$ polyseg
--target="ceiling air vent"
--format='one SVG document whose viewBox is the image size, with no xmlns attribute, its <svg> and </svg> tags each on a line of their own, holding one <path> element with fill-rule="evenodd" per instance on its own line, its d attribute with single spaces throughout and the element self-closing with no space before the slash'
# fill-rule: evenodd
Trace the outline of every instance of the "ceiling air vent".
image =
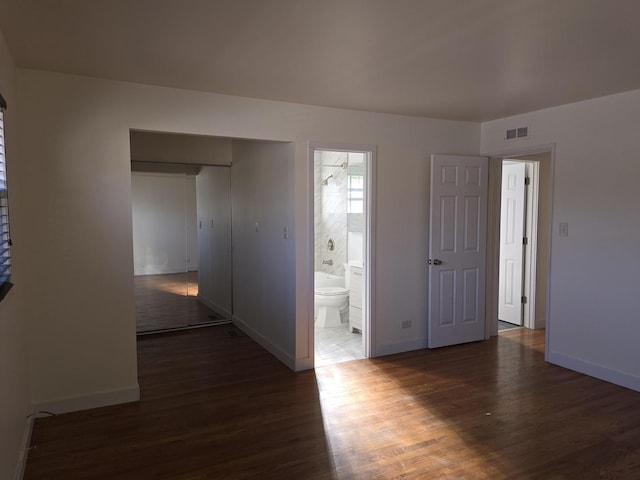
<svg viewBox="0 0 640 480">
<path fill-rule="evenodd" d="M 514 140 L 523 138 L 527 138 L 529 136 L 529 132 L 528 127 L 517 127 L 519 128 L 515 128 L 506 130 L 505 140 Z"/>
</svg>

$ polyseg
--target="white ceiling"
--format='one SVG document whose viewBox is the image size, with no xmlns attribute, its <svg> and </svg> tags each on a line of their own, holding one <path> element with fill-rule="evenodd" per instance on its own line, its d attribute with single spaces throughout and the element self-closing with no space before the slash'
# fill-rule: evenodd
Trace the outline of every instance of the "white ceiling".
<svg viewBox="0 0 640 480">
<path fill-rule="evenodd" d="M 135 82 L 259 98 L 362 110 L 461 120 L 483 121 L 594 97 L 640 88 L 640 0 L 0 0 L 0 26 L 18 66 Z"/>
</svg>

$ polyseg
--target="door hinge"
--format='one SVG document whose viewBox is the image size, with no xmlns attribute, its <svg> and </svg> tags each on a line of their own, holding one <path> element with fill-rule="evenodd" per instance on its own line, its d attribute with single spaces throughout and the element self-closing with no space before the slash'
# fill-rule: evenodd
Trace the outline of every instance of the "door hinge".
<svg viewBox="0 0 640 480">
<path fill-rule="evenodd" d="M 526 296 L 522 296 L 521 299 L 521 303 L 523 304 L 527 304 L 527 298 Z"/>
<path fill-rule="evenodd" d="M 530 177 L 525 177 L 525 185 L 530 185 Z"/>
<path fill-rule="evenodd" d="M 523 237 L 523 245 L 528 245 L 528 237 Z"/>
</svg>

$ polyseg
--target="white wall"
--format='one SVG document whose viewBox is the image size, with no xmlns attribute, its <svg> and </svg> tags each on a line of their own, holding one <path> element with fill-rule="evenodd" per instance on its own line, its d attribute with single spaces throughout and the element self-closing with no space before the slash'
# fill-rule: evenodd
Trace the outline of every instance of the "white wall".
<svg viewBox="0 0 640 480">
<path fill-rule="evenodd" d="M 293 179 L 294 165 L 294 145 L 287 143 L 233 141 L 233 161 L 231 171 L 233 260 L 233 320 L 247 331 L 266 348 L 291 367 L 295 367 L 295 295 L 294 216 Z"/>
<path fill-rule="evenodd" d="M 200 263 L 199 268 L 199 283 L 198 296 L 199 300 L 216 312 L 226 318 L 231 318 L 232 302 L 232 264 L 231 241 L 231 212 L 230 167 L 203 167 L 196 178 L 197 201 L 198 243 Z"/>
<path fill-rule="evenodd" d="M 390 353 L 426 346 L 428 205 L 429 157 L 432 152 L 471 154 L 479 151 L 480 126 L 476 124 L 367 113 L 251 99 L 19 69 L 21 111 L 20 134 L 21 157 L 29 164 L 28 175 L 19 184 L 24 200 L 22 216 L 27 234 L 25 250 L 29 252 L 33 284 L 29 293 L 40 301 L 31 303 L 30 351 L 35 402 L 76 407 L 135 398 L 137 386 L 132 244 L 129 129 L 288 141 L 295 143 L 295 163 L 286 178 L 274 178 L 293 191 L 294 225 L 290 230 L 287 254 L 295 256 L 295 290 L 291 293 L 295 306 L 295 341 L 285 345 L 297 368 L 310 367 L 309 322 L 310 246 L 308 208 L 309 176 L 308 141 L 377 145 L 376 302 L 374 354 Z M 412 319 L 413 328 L 401 329 L 402 320 Z"/>
<path fill-rule="evenodd" d="M 206 136 L 173 134 L 139 131 L 131 131 L 130 138 L 131 161 L 170 163 L 206 165 L 224 165 L 229 166 L 231 162 L 231 139 Z"/>
<path fill-rule="evenodd" d="M 24 248 L 29 254 L 30 283 L 27 295 L 32 299 L 28 304 L 32 398 L 38 409 L 61 412 L 138 399 L 133 272 L 130 159 L 128 122 L 114 91 L 97 89 L 89 82 L 60 77 L 53 78 L 18 70 L 18 100 L 23 103 L 18 127 L 19 147 L 25 149 L 22 158 L 27 165 L 26 174 L 17 185 L 23 193 L 21 220 L 26 222 Z"/>
<path fill-rule="evenodd" d="M 30 411 L 29 374 L 26 340 L 26 331 L 29 318 L 25 311 L 25 302 L 38 301 L 37 294 L 28 288 L 29 271 L 28 260 L 29 250 L 24 247 L 27 224 L 27 219 L 22 208 L 25 197 L 20 185 L 26 183 L 28 169 L 19 158 L 17 146 L 17 122 L 18 104 L 15 92 L 15 68 L 3 36 L 0 31 L 0 92 L 9 105 L 4 117 L 6 135 L 6 154 L 10 195 L 11 233 L 14 244 L 12 248 L 12 281 L 15 285 L 0 304 L 0 478 L 12 479 L 20 457 L 23 437 L 27 423 L 26 417 Z"/>
<path fill-rule="evenodd" d="M 539 145 L 555 143 L 555 161 L 553 193 L 552 236 L 548 333 L 550 341 L 547 353 L 549 361 L 594 376 L 640 390 L 640 324 L 638 320 L 637 299 L 640 293 L 637 273 L 640 269 L 640 223 L 636 220 L 640 194 L 637 184 L 640 173 L 638 154 L 640 148 L 640 90 L 548 109 L 482 124 L 482 151 L 487 154 L 516 151 Z M 504 142 L 505 129 L 529 125 L 532 138 L 514 142 Z M 558 224 L 567 221 L 569 228 L 569 237 L 558 237 Z"/>
<path fill-rule="evenodd" d="M 198 269 L 197 231 L 196 224 L 196 193 L 195 176 L 189 175 L 132 172 L 132 204 L 134 275 L 148 275 L 179 273 Z"/>
</svg>

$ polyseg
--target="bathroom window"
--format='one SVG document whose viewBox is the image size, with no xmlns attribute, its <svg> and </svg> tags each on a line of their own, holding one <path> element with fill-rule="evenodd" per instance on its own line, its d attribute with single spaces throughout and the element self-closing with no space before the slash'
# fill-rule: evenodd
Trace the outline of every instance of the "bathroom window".
<svg viewBox="0 0 640 480">
<path fill-rule="evenodd" d="M 364 209 L 364 175 L 348 175 L 348 188 L 347 192 L 348 204 L 348 213 L 363 213 Z"/>
<path fill-rule="evenodd" d="M 350 168 L 347 185 L 347 227 L 349 232 L 363 232 L 364 197 L 364 176 L 361 168 Z"/>
<path fill-rule="evenodd" d="M 6 170 L 5 145 L 4 136 L 4 112 L 7 106 L 4 99 L 0 94 L 0 300 L 2 300 L 12 286 L 10 282 L 11 270 L 11 265 L 10 250 L 11 242 L 9 234 L 9 217 L 8 190 Z"/>
</svg>

